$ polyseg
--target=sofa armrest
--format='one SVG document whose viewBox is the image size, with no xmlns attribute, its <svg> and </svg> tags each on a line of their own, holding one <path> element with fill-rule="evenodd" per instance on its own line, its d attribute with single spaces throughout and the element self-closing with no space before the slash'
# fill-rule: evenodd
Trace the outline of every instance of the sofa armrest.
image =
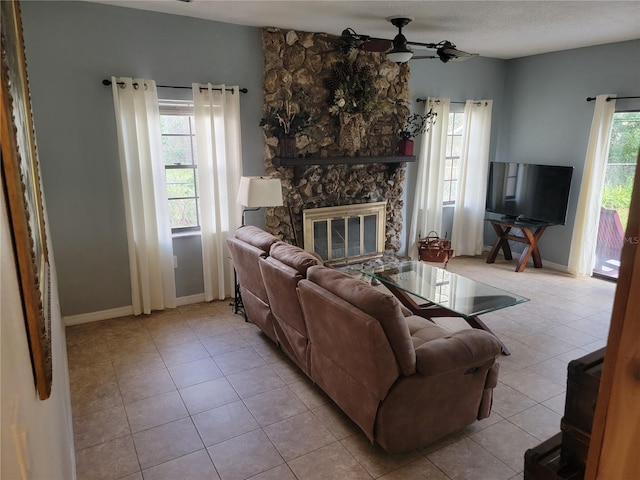
<svg viewBox="0 0 640 480">
<path fill-rule="evenodd" d="M 416 348 L 416 367 L 417 373 L 430 376 L 440 375 L 450 372 L 463 369 L 472 369 L 492 358 L 496 358 L 501 353 L 501 345 L 493 335 L 477 329 L 465 329 L 445 336 L 428 341 Z"/>
</svg>

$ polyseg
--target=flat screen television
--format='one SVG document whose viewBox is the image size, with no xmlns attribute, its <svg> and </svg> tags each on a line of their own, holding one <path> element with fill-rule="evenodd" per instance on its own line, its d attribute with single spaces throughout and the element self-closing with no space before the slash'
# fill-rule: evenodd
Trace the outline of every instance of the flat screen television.
<svg viewBox="0 0 640 480">
<path fill-rule="evenodd" d="M 564 225 L 566 220 L 567 207 L 570 190 L 573 168 L 568 166 L 556 166 L 532 164 L 491 162 L 489 172 L 486 202 L 486 211 L 499 214 L 509 219 L 525 221 L 544 222 Z"/>
</svg>

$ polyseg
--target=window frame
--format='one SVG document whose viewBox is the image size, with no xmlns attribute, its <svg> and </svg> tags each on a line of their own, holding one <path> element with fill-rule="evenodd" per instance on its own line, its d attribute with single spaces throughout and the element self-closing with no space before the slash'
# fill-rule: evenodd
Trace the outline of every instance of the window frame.
<svg viewBox="0 0 640 480">
<path fill-rule="evenodd" d="M 454 141 L 454 137 L 458 137 L 462 138 L 464 130 L 464 122 L 462 125 L 461 131 L 458 135 L 449 130 L 449 125 L 455 125 L 456 118 L 459 116 L 464 116 L 464 110 L 459 108 L 452 108 L 449 113 L 449 117 L 447 120 L 447 142 L 445 155 L 444 159 L 445 163 L 444 167 L 443 184 L 443 198 L 442 205 L 445 206 L 451 207 L 455 206 L 455 198 L 451 199 L 452 185 L 457 185 L 459 173 L 460 157 L 459 155 L 455 156 L 452 153 Z M 450 176 L 448 179 L 446 165 L 447 161 L 451 161 Z M 449 193 L 448 200 L 444 198 L 447 183 L 449 183 Z M 454 167 L 455 160 L 458 160 L 458 167 L 454 175 Z M 449 120 L 453 114 L 453 121 Z"/>
<path fill-rule="evenodd" d="M 167 191 L 167 206 L 169 206 L 169 202 L 173 200 L 190 199 L 195 200 L 196 214 L 196 225 L 181 227 L 172 227 L 171 230 L 173 236 L 184 234 L 201 233 L 200 204 L 200 199 L 198 187 L 198 165 L 195 147 L 195 114 L 193 101 L 187 100 L 178 100 L 158 99 L 160 117 L 165 116 L 188 116 L 192 118 L 189 124 L 190 133 L 176 134 L 165 134 L 161 132 L 161 137 L 169 136 L 176 137 L 190 137 L 191 157 L 194 162 L 190 165 L 185 165 L 177 164 L 169 165 L 164 162 L 164 151 L 163 154 L 163 164 L 165 171 L 165 184 L 167 170 L 182 170 L 187 169 L 193 171 L 194 185 L 194 196 L 182 197 L 170 197 Z"/>
</svg>

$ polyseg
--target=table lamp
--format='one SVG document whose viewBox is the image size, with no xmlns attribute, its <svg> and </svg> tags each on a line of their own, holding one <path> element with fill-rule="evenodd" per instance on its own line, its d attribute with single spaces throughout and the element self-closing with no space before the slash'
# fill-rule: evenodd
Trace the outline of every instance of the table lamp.
<svg viewBox="0 0 640 480">
<path fill-rule="evenodd" d="M 283 206 L 282 188 L 280 179 L 263 177 L 248 177 L 242 176 L 240 181 L 237 199 L 237 203 L 244 207 L 242 214 L 242 225 L 245 225 L 245 212 L 258 210 L 263 207 Z"/>
</svg>

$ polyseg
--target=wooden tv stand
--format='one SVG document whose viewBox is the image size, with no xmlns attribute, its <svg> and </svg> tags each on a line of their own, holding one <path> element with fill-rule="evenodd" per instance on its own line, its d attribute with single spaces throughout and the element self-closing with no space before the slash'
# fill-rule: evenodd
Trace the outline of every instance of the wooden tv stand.
<svg viewBox="0 0 640 480">
<path fill-rule="evenodd" d="M 525 244 L 526 247 L 522 253 L 515 269 L 516 272 L 521 272 L 525 270 L 529 258 L 533 256 L 534 268 L 542 268 L 542 263 L 538 245 L 539 240 L 547 227 L 555 225 L 551 223 L 524 221 L 514 219 L 487 219 L 491 224 L 495 231 L 498 237 L 493 245 L 488 257 L 486 263 L 494 263 L 501 248 L 506 260 L 512 260 L 512 253 L 508 241 L 513 241 Z M 523 234 L 523 236 L 517 236 L 510 233 L 511 229 L 519 229 Z"/>
</svg>

